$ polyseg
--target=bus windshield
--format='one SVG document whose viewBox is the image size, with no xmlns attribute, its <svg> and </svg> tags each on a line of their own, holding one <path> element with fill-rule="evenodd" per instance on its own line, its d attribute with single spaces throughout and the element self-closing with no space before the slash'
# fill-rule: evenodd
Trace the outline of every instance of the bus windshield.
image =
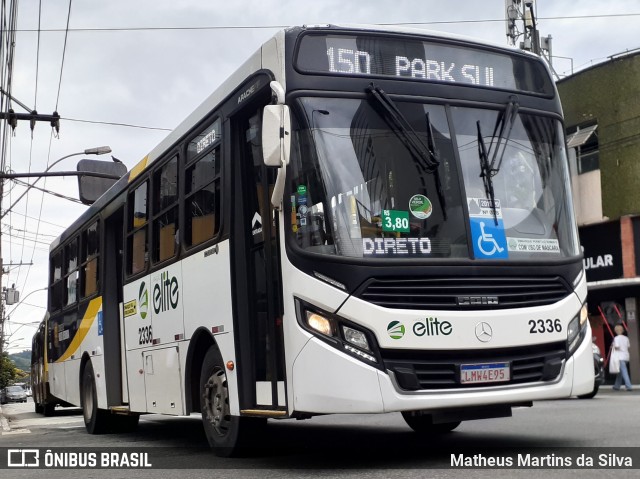
<svg viewBox="0 0 640 479">
<path fill-rule="evenodd" d="M 393 102 L 393 107 L 407 127 L 395 125 L 372 98 L 358 99 L 305 97 L 297 101 L 299 115 L 292 154 L 290 184 L 291 231 L 298 246 L 306 251 L 357 258 L 438 258 L 516 260 L 557 259 L 576 256 L 578 252 L 577 232 L 570 202 L 570 185 L 561 124 L 556 118 L 526 114 L 506 105 L 504 109 L 484 109 L 401 101 Z M 507 109 L 510 115 L 508 133 L 502 131 Z"/>
</svg>

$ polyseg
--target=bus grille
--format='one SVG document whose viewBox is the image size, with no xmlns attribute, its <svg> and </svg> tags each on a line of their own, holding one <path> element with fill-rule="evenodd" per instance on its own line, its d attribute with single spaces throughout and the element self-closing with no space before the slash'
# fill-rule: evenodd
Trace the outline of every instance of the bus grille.
<svg viewBox="0 0 640 479">
<path fill-rule="evenodd" d="M 400 388 L 407 390 L 454 389 L 494 386 L 501 386 L 507 384 L 521 384 L 555 380 L 561 372 L 566 355 L 566 342 L 559 342 L 548 344 L 510 348 L 482 350 L 437 351 L 411 351 L 384 349 L 380 350 L 386 370 L 393 371 Z M 509 382 L 477 384 L 460 384 L 460 365 L 465 364 L 478 364 L 508 362 L 511 366 L 511 378 Z"/>
<path fill-rule="evenodd" d="M 493 277 L 459 278 L 455 277 L 386 279 L 373 277 L 354 293 L 354 296 L 382 307 L 397 309 L 462 310 L 504 309 L 508 308 L 540 306 L 552 304 L 561 300 L 570 294 L 570 289 L 559 276 L 552 277 L 529 278 L 519 277 Z"/>
</svg>

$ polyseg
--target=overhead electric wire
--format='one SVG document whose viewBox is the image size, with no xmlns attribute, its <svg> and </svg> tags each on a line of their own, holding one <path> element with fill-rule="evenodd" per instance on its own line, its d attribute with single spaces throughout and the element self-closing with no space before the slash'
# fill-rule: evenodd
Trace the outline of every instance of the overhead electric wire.
<svg viewBox="0 0 640 479">
<path fill-rule="evenodd" d="M 174 131 L 169 128 L 153 127 L 123 123 L 115 122 L 111 122 L 92 120 L 74 119 L 76 118 L 60 117 L 61 120 L 84 123 L 106 125 L 113 126 L 117 126 L 141 129 L 153 130 L 162 131 Z"/>
<path fill-rule="evenodd" d="M 35 82 L 34 105 L 34 110 L 37 110 L 38 85 L 39 73 L 39 62 L 41 30 L 42 3 L 42 0 L 39 0 L 38 23 L 37 45 L 36 50 L 36 63 Z"/>
<path fill-rule="evenodd" d="M 47 194 L 48 194 L 64 199 L 80 204 L 84 204 L 79 200 L 75 198 L 71 197 L 40 187 L 34 185 L 14 178 L 13 181 L 18 184 L 25 186 L 31 189 L 35 189 Z"/>
<path fill-rule="evenodd" d="M 274 24 L 272 25 L 219 25 L 197 26 L 167 27 L 81 27 L 61 29 L 59 28 L 41 29 L 40 32 L 117 32 L 140 31 L 187 31 L 210 30 L 243 30 L 266 29 L 278 29 L 291 27 L 287 24 Z M 502 23 L 506 20 L 503 18 L 496 19 L 441 20 L 436 21 L 376 23 L 373 25 L 386 26 L 408 26 L 431 25 L 462 24 L 493 23 Z M 631 17 L 640 16 L 640 12 L 636 13 L 618 13 L 579 15 L 557 16 L 537 17 L 537 21 L 590 20 L 600 18 L 608 18 Z M 39 31 L 34 29 L 18 29 L 17 32 L 34 32 Z"/>
</svg>

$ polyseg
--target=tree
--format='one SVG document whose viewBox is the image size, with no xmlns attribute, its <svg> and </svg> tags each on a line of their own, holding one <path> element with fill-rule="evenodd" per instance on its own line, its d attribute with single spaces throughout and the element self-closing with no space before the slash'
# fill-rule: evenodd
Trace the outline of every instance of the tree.
<svg viewBox="0 0 640 479">
<path fill-rule="evenodd" d="M 16 377 L 16 371 L 15 364 L 11 360 L 6 353 L 2 353 L 2 356 L 0 356 L 0 388 L 3 388 L 9 385 Z"/>
</svg>

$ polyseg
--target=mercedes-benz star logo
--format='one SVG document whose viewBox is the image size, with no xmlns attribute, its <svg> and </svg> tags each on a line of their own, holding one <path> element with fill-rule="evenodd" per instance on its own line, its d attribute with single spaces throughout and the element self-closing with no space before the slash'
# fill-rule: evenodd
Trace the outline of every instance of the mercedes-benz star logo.
<svg viewBox="0 0 640 479">
<path fill-rule="evenodd" d="M 487 322 L 481 322 L 476 325 L 475 330 L 475 334 L 478 340 L 482 342 L 489 342 L 492 338 L 492 328 Z"/>
</svg>

